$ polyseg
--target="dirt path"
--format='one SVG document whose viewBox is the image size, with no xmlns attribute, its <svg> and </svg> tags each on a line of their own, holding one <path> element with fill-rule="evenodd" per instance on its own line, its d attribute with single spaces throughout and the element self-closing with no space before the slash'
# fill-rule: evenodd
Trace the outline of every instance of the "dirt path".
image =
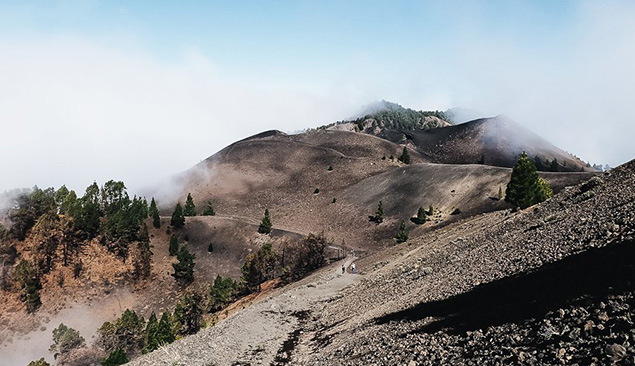
<svg viewBox="0 0 635 366">
<path fill-rule="evenodd" d="M 203 330 L 197 334 L 183 339 L 133 361 L 129 365 L 219 365 L 269 365 L 284 364 L 288 359 L 299 338 L 303 322 L 325 302 L 337 297 L 341 290 L 359 280 L 360 276 L 351 274 L 349 266 L 356 258 L 351 256 L 329 266 L 296 283 L 277 290 L 262 299 L 211 328 Z M 348 270 L 342 275 L 341 268 L 343 263 Z"/>
</svg>

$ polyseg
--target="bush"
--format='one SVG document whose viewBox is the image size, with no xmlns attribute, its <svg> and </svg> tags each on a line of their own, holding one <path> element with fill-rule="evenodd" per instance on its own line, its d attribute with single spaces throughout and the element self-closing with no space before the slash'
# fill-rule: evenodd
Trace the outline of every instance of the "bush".
<svg viewBox="0 0 635 366">
<path fill-rule="evenodd" d="M 56 359 L 59 355 L 67 353 L 76 348 L 85 346 L 85 339 L 81 337 L 78 331 L 65 325 L 62 322 L 57 328 L 52 331 L 53 337 L 53 344 L 49 347 L 49 351 L 54 352 L 54 356 Z"/>
<path fill-rule="evenodd" d="M 52 366 L 47 362 L 46 362 L 44 358 L 40 358 L 39 360 L 29 362 L 27 365 L 28 366 Z"/>
<path fill-rule="evenodd" d="M 215 216 L 215 214 L 216 214 L 211 201 L 208 201 L 207 205 L 203 212 L 202 211 L 202 215 L 207 216 Z"/>
<path fill-rule="evenodd" d="M 317 194 L 321 191 L 320 190 L 319 188 L 315 188 L 314 192 L 312 193 Z"/>
</svg>

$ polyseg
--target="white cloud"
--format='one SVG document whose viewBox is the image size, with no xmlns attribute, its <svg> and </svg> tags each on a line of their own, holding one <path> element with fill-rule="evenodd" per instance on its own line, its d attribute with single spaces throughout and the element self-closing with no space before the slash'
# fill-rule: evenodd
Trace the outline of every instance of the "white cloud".
<svg viewBox="0 0 635 366">
<path fill-rule="evenodd" d="M 362 101 L 353 101 L 340 94 L 326 94 L 291 85 L 266 85 L 239 83 L 224 76 L 209 59 L 194 51 L 184 55 L 182 62 L 171 64 L 160 63 L 148 55 L 132 51 L 105 47 L 77 38 L 55 38 L 34 42 L 0 42 L 0 108 L 1 138 L 0 153 L 3 163 L 0 190 L 34 185 L 59 187 L 62 183 L 81 191 L 95 179 L 100 183 L 110 179 L 124 180 L 130 187 L 136 188 L 186 169 L 234 141 L 267 129 L 295 130 L 333 121 L 351 112 Z"/>
</svg>

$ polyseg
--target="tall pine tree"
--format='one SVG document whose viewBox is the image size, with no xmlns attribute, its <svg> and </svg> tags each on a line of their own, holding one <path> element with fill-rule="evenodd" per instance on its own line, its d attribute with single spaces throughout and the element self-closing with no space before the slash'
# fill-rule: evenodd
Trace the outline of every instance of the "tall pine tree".
<svg viewBox="0 0 635 366">
<path fill-rule="evenodd" d="M 153 226 L 156 228 L 160 228 L 160 218 L 159 213 L 154 197 L 152 197 L 151 202 L 149 208 L 149 215 L 152 217 L 153 221 Z"/>
<path fill-rule="evenodd" d="M 182 207 L 179 202 L 177 203 L 174 211 L 171 218 L 170 224 L 173 228 L 178 229 L 182 228 L 184 226 L 185 220 Z"/>
<path fill-rule="evenodd" d="M 397 159 L 400 161 L 401 161 L 406 164 L 410 164 L 410 156 L 408 151 L 406 147 L 404 147 L 401 156 Z"/>
<path fill-rule="evenodd" d="M 265 209 L 264 216 L 259 227 L 258 231 L 259 233 L 268 234 L 270 233 L 272 229 L 272 225 L 268 209 Z"/>
<path fill-rule="evenodd" d="M 177 253 L 179 248 L 178 244 L 178 240 L 176 236 L 173 234 L 170 239 L 169 246 L 169 255 L 171 256 L 175 256 Z"/>
<path fill-rule="evenodd" d="M 505 200 L 515 206 L 523 209 L 548 199 L 552 193 L 548 184 L 538 176 L 536 167 L 533 163 L 527 156 L 525 152 L 523 152 L 512 171 L 510 181 L 507 186 L 505 196 Z"/>
<path fill-rule="evenodd" d="M 194 261 L 195 255 L 190 253 L 185 246 L 179 248 L 177 255 L 178 262 L 172 264 L 174 271 L 173 276 L 179 285 L 184 287 L 188 285 L 193 282 L 194 278 L 194 274 L 193 272 L 195 264 Z"/>
<path fill-rule="evenodd" d="M 383 220 L 384 214 L 382 201 L 379 201 L 376 211 L 375 215 L 372 217 L 372 221 L 376 222 L 378 224 L 383 222 Z"/>
<path fill-rule="evenodd" d="M 196 216 L 196 211 L 194 202 L 190 193 L 188 193 L 183 211 L 183 215 L 186 216 Z"/>
<path fill-rule="evenodd" d="M 399 227 L 398 232 L 395 237 L 397 243 L 402 243 L 408 240 L 409 236 L 409 231 L 407 228 L 405 221 L 402 220 L 402 221 Z"/>
<path fill-rule="evenodd" d="M 142 353 L 147 353 L 151 352 L 159 347 L 160 345 L 158 338 L 158 321 L 154 311 L 151 314 L 145 329 L 144 341 L 144 345 L 142 349 Z"/>
</svg>

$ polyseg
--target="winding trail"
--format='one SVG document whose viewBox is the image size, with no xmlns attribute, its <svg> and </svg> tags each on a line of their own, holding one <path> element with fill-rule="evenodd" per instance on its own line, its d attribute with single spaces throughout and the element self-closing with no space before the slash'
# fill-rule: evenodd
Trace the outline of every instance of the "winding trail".
<svg viewBox="0 0 635 366">
<path fill-rule="evenodd" d="M 292 284 L 273 291 L 256 302 L 210 328 L 202 330 L 198 333 L 180 340 L 133 361 L 128 365 L 199 365 L 203 366 L 267 365 L 285 364 L 291 356 L 292 351 L 302 330 L 302 322 L 325 303 L 341 296 L 339 291 L 361 279 L 359 275 L 350 273 L 350 264 L 358 258 L 350 256 L 340 261 L 334 263 L 315 272 L 306 278 Z M 342 264 L 347 268 L 346 274 L 341 273 Z"/>
</svg>

